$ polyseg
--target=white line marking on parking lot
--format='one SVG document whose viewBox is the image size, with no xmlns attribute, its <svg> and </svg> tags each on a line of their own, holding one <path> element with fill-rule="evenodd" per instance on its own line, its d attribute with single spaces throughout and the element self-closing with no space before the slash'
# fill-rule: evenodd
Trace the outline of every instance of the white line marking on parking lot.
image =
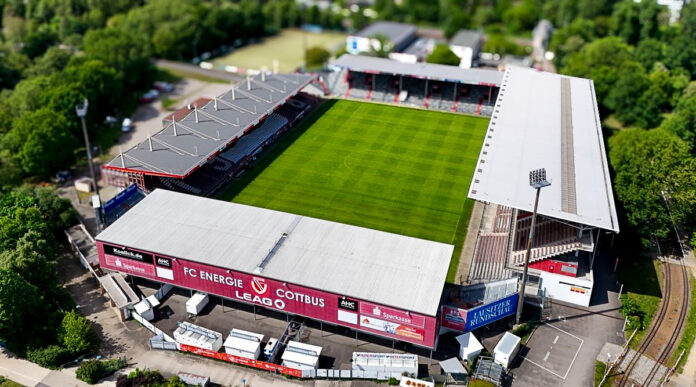
<svg viewBox="0 0 696 387">
<path fill-rule="evenodd" d="M 546 362 L 548 359 L 550 353 L 548 350 L 543 360 Z"/>
<path fill-rule="evenodd" d="M 557 335 L 553 342 L 554 346 L 556 344 L 559 338 L 559 336 Z"/>
<path fill-rule="evenodd" d="M 550 373 L 566 381 L 566 379 L 578 355 L 581 348 L 585 341 L 579 337 L 572 334 L 552 325 L 547 323 L 542 323 L 563 333 L 580 341 L 578 348 L 564 376 L 562 376 L 535 362 L 531 360 L 524 356 L 523 357 L 525 360 Z M 547 361 L 549 354 L 548 350 L 543 361 Z M 558 335 L 554 341 L 554 345 L 558 337 Z M 529 339 L 531 340 L 531 336 Z"/>
</svg>

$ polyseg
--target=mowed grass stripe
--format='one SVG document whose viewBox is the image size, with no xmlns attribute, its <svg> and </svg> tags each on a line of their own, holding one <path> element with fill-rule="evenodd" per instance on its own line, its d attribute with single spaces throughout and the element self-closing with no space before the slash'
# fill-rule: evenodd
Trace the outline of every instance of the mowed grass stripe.
<svg viewBox="0 0 696 387">
<path fill-rule="evenodd" d="M 464 235 L 455 235 L 458 228 L 464 232 L 473 203 L 466 196 L 488 121 L 482 118 L 376 104 L 339 100 L 324 112 L 300 135 L 262 171 L 242 189 L 235 187 L 222 197 L 236 202 L 447 243 L 461 243 Z"/>
</svg>

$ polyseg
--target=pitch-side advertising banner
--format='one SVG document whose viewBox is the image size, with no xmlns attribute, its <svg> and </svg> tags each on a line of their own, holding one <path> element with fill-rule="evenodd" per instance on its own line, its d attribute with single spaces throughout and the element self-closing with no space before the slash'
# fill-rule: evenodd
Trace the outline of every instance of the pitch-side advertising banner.
<svg viewBox="0 0 696 387">
<path fill-rule="evenodd" d="M 171 257 L 164 256 L 122 246 L 116 246 L 97 241 L 100 264 L 106 268 L 150 279 L 225 297 L 340 325 L 432 348 L 434 344 L 436 324 L 435 317 L 425 316 L 331 293 L 266 278 Z"/>
</svg>

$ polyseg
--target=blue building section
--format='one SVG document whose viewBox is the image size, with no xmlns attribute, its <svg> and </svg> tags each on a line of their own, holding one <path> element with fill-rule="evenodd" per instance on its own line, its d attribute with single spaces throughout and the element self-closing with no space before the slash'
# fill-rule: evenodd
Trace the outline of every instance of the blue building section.
<svg viewBox="0 0 696 387">
<path fill-rule="evenodd" d="M 119 193 L 113 198 L 104 204 L 103 208 L 105 219 L 107 225 L 112 223 L 133 206 L 138 203 L 141 199 L 145 197 L 145 194 L 140 191 L 135 184 L 132 184 L 128 187 Z"/>
<path fill-rule="evenodd" d="M 466 331 L 470 331 L 516 313 L 517 306 L 518 294 L 515 293 L 493 302 L 467 311 L 466 316 Z"/>
</svg>

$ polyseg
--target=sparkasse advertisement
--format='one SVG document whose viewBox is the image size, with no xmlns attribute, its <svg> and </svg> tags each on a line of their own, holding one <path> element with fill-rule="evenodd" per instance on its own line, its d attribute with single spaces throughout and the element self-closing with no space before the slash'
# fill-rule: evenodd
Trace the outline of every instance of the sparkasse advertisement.
<svg viewBox="0 0 696 387">
<path fill-rule="evenodd" d="M 436 324 L 435 317 L 425 316 L 336 294 L 258 276 L 153 253 L 118 246 L 114 246 L 97 241 L 100 265 L 108 269 L 119 271 L 134 275 L 244 302 L 349 327 L 371 333 L 389 337 L 427 347 L 432 347 L 434 343 Z M 138 254 L 144 257 L 151 257 L 147 263 L 137 258 Z M 118 256 L 112 255 L 112 251 L 128 251 Z"/>
</svg>

